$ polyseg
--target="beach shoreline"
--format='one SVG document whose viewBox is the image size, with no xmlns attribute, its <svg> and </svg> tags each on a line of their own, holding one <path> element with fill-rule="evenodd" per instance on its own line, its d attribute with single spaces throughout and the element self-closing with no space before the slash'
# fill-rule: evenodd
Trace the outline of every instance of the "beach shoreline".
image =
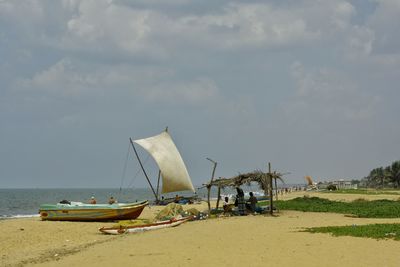
<svg viewBox="0 0 400 267">
<path fill-rule="evenodd" d="M 159 266 L 199 266 L 203 265 L 216 266 L 239 266 L 243 265 L 262 266 L 269 262 L 268 266 L 321 266 L 321 262 L 325 262 L 323 266 L 374 266 L 378 265 L 389 266 L 398 266 L 400 259 L 397 252 L 399 242 L 392 240 L 375 240 L 366 238 L 344 237 L 334 237 L 328 234 L 313 234 L 301 232 L 301 230 L 310 227 L 342 225 L 357 225 L 375 223 L 400 223 L 400 218 L 392 219 L 371 219 L 346 217 L 342 214 L 289 211 L 281 211 L 274 216 L 264 215 L 236 217 L 226 217 L 185 223 L 179 227 L 119 236 L 104 235 L 97 230 L 101 227 L 114 225 L 114 222 L 64 222 L 42 221 L 38 218 L 24 218 L 0 220 L 0 229 L 1 266 L 75 266 L 108 266 L 112 265 Z M 150 219 L 164 206 L 148 206 L 139 218 Z M 283 198 L 292 198 L 305 195 L 320 196 L 318 192 L 297 192 Z M 201 204 L 183 205 L 184 209 L 194 208 L 205 211 L 207 204 L 203 201 Z M 339 198 L 349 200 L 355 196 L 323 194 L 326 198 Z M 358 198 L 375 199 L 375 196 L 363 196 L 354 197 Z"/>
</svg>

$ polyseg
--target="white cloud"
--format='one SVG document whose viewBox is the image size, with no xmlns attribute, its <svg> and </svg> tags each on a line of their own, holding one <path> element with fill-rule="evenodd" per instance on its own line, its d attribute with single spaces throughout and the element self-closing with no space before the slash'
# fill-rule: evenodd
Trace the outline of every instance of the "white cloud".
<svg viewBox="0 0 400 267">
<path fill-rule="evenodd" d="M 282 9 L 275 9 L 268 5 L 256 4 L 232 4 L 224 8 L 222 13 L 209 15 L 184 17 L 179 20 L 179 27 L 184 34 L 192 32 L 190 36 L 194 40 L 196 36 L 204 36 L 198 40 L 207 46 L 212 46 L 222 48 L 239 48 L 243 46 L 258 46 L 283 45 L 298 41 L 302 41 L 313 38 L 314 33 L 308 31 L 306 20 L 294 12 L 292 13 Z"/>
<path fill-rule="evenodd" d="M 367 24 L 376 34 L 376 39 L 374 43 L 373 50 L 375 54 L 400 54 L 400 36 L 398 33 L 400 25 L 400 20 L 396 18 L 400 17 L 400 2 L 396 0 L 377 0 L 378 4 L 377 9 L 367 22 Z"/>
<path fill-rule="evenodd" d="M 374 40 L 374 31 L 363 25 L 352 25 L 352 18 L 358 12 L 348 1 L 340 0 L 315 2 L 311 1 L 299 1 L 293 5 L 278 5 L 271 3 L 231 3 L 221 2 L 220 8 L 202 14 L 171 12 L 165 10 L 152 8 L 154 3 L 146 8 L 143 3 L 138 7 L 121 4 L 117 1 L 101 0 L 66 0 L 53 4 L 56 15 L 51 15 L 48 1 L 26 1 L 22 2 L 4 1 L 2 11 L 13 28 L 24 29 L 21 38 L 28 42 L 43 44 L 65 51 L 79 52 L 93 54 L 100 58 L 109 58 L 116 55 L 147 57 L 151 59 L 169 59 L 183 50 L 199 53 L 207 53 L 207 51 L 248 48 L 257 49 L 280 48 L 305 45 L 312 47 L 329 42 L 330 47 L 345 46 L 354 51 L 369 54 Z M 374 21 L 381 21 L 381 15 L 377 14 Z"/>
<path fill-rule="evenodd" d="M 367 27 L 353 26 L 352 29 L 351 34 L 349 34 L 348 41 L 348 56 L 351 57 L 355 57 L 360 55 L 363 56 L 369 56 L 372 50 L 372 46 L 374 41 L 375 41 L 375 35 L 373 31 Z"/>
<path fill-rule="evenodd" d="M 188 105 L 192 106 L 203 105 L 209 103 L 214 103 L 219 96 L 219 90 L 216 84 L 211 80 L 204 78 L 200 78 L 193 81 L 176 83 L 172 82 L 157 84 L 155 87 L 147 88 L 145 92 L 143 92 L 150 101 L 154 102 L 158 102 L 176 105 Z"/>
<path fill-rule="evenodd" d="M 330 69 L 326 69 L 322 68 L 314 70 L 307 70 L 300 62 L 294 62 L 291 67 L 292 74 L 296 87 L 296 93 L 291 102 L 286 107 L 286 111 L 289 116 L 293 116 L 297 118 L 304 117 L 308 119 L 315 119 L 319 121 L 331 120 L 338 121 L 347 120 L 351 121 L 356 120 L 367 120 L 374 116 L 377 108 L 381 101 L 381 98 L 363 89 L 346 74 Z"/>
<path fill-rule="evenodd" d="M 334 4 L 333 8 L 333 12 L 331 16 L 331 20 L 333 25 L 334 25 L 339 29 L 346 29 L 349 25 L 351 18 L 355 13 L 355 10 L 353 6 L 349 3 L 345 1 L 338 1 Z"/>
<path fill-rule="evenodd" d="M 68 58 L 64 58 L 47 69 L 37 73 L 31 79 L 21 79 L 16 81 L 15 88 L 18 90 L 28 90 L 32 92 L 35 92 L 39 95 L 43 93 L 49 93 L 54 96 L 61 95 L 80 95 L 97 84 L 102 75 L 98 75 L 95 73 L 80 73 L 76 67 Z"/>
<path fill-rule="evenodd" d="M 138 68 L 127 65 L 119 65 L 112 68 L 108 68 L 104 66 L 93 71 L 87 71 L 87 68 L 66 58 L 64 58 L 47 69 L 36 74 L 30 79 L 21 79 L 16 82 L 15 87 L 19 91 L 23 90 L 32 92 L 38 95 L 44 94 L 48 94 L 55 97 L 64 96 L 73 96 L 78 97 L 93 94 L 102 95 L 113 94 L 116 90 L 129 92 L 130 95 L 141 98 L 152 103 L 162 103 L 170 105 L 182 106 L 193 105 L 203 105 L 215 101 L 219 96 L 219 90 L 214 81 L 206 78 L 197 78 L 193 80 L 181 81 L 177 81 L 174 72 L 164 68 Z"/>
</svg>

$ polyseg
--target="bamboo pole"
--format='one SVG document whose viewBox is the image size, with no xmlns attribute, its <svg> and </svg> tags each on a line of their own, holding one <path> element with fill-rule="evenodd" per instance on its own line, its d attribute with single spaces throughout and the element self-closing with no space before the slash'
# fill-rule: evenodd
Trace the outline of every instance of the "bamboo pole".
<svg viewBox="0 0 400 267">
<path fill-rule="evenodd" d="M 221 196 L 221 189 L 219 185 L 218 186 L 217 201 L 216 206 L 217 211 L 218 209 Z"/>
<path fill-rule="evenodd" d="M 207 199 L 208 205 L 208 212 L 210 215 L 211 209 L 210 198 L 211 188 L 214 177 L 215 171 L 217 164 L 218 163 L 209 158 L 205 158 L 208 160 L 212 162 L 213 164 L 213 169 L 210 182 L 207 186 L 208 195 Z"/>
<path fill-rule="evenodd" d="M 270 215 L 273 215 L 273 194 L 272 196 L 273 188 L 272 177 L 271 168 L 271 164 L 269 161 L 268 165 L 268 169 L 269 191 L 270 203 L 269 207 Z"/>
<path fill-rule="evenodd" d="M 157 185 L 156 194 L 157 192 L 157 200 L 158 198 L 159 196 L 159 186 L 161 174 L 161 170 L 159 170 L 158 174 Z M 157 201 L 157 205 L 158 204 L 158 200 Z"/>
</svg>

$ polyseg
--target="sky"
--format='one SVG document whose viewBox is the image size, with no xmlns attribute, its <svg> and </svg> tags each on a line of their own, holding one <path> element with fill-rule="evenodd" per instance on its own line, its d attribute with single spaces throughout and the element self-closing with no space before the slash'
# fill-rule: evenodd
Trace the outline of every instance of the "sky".
<svg viewBox="0 0 400 267">
<path fill-rule="evenodd" d="M 285 183 L 304 183 L 304 175 L 310 175 L 317 181 L 340 179 L 362 179 L 372 169 L 400 159 L 400 103 L 400 0 L 285 0 L 255 1 L 127 0 L 34 0 L 26 1 L 0 0 L 0 188 L 119 187 L 146 187 L 146 182 L 129 147 L 129 138 L 139 139 L 159 134 L 167 126 L 185 162 L 193 183 L 197 186 L 210 180 L 212 165 L 207 157 L 217 161 L 216 177 L 230 177 L 253 170 L 267 170 L 267 163 L 271 162 L 273 170 L 288 174 L 284 176 Z M 144 150 L 138 150 L 154 182 L 158 170 Z"/>
</svg>

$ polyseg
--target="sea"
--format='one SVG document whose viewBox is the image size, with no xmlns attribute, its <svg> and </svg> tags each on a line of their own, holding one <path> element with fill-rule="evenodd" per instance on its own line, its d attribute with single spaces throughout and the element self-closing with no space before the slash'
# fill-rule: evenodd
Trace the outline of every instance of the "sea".
<svg viewBox="0 0 400 267">
<path fill-rule="evenodd" d="M 105 188 L 51 188 L 47 189 L 0 189 L 0 219 L 31 217 L 39 216 L 38 212 L 40 204 L 55 204 L 63 200 L 82 202 L 88 202 L 93 195 L 96 199 L 98 203 L 107 203 L 110 196 L 112 196 L 117 199 L 119 203 L 125 203 L 134 202 L 142 200 L 155 200 L 154 196 L 150 188 L 133 188 L 127 189 Z M 172 197 L 176 195 L 165 194 L 165 197 Z M 184 193 L 180 195 L 188 195 Z"/>
<path fill-rule="evenodd" d="M 123 189 L 115 188 L 53 188 L 39 189 L 0 189 L 0 219 L 5 219 L 31 217 L 38 217 L 39 208 L 41 204 L 55 204 L 63 200 L 82 202 L 88 202 L 93 195 L 96 199 L 98 203 L 107 203 L 110 196 L 116 198 L 119 203 L 125 203 L 134 202 L 142 200 L 149 200 L 150 204 L 155 198 L 150 188 L 127 188 Z M 246 195 L 251 191 L 258 195 L 264 195 L 257 186 L 241 186 Z M 207 200 L 207 188 L 201 187 L 196 190 L 196 195 L 203 200 Z M 225 188 L 221 191 L 222 196 L 226 196 L 233 197 L 236 193 L 234 188 Z M 217 191 L 214 186 L 211 191 L 211 199 L 217 199 Z M 193 192 L 179 192 L 179 196 L 193 196 Z M 162 195 L 166 198 L 173 198 L 177 193 L 170 193 Z"/>
<path fill-rule="evenodd" d="M 55 204 L 63 200 L 82 202 L 88 202 L 93 195 L 96 199 L 98 203 L 107 203 L 110 196 L 112 196 L 117 199 L 119 203 L 125 203 L 134 202 L 142 200 L 146 200 L 153 201 L 155 198 L 150 188 L 131 188 L 127 189 L 105 188 L 72 188 L 53 188 L 47 189 L 0 189 L 0 219 L 20 218 L 29 217 L 35 217 L 39 216 L 38 212 L 40 204 Z M 207 192 L 205 188 L 202 188 L 195 191 L 199 198 L 206 199 L 207 197 Z M 179 196 L 193 196 L 193 193 L 189 192 L 179 192 Z M 162 195 L 166 198 L 173 197 L 177 194 L 175 193 L 170 193 Z M 211 194 L 212 198 L 216 198 L 216 190 L 212 190 Z"/>
</svg>

